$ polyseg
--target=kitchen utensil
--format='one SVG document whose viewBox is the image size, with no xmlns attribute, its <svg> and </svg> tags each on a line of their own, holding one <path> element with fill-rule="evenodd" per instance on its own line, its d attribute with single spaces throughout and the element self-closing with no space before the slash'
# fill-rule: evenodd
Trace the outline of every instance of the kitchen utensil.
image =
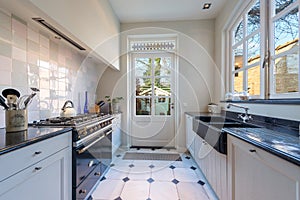
<svg viewBox="0 0 300 200">
<path fill-rule="evenodd" d="M 17 106 L 17 102 L 18 98 L 16 95 L 12 94 L 8 94 L 6 98 L 7 98 L 7 105 L 9 106 L 9 110 L 16 110 Z"/>
<path fill-rule="evenodd" d="M 8 109 L 9 108 L 7 104 L 6 105 L 5 100 L 1 95 L 0 97 L 0 105 L 4 107 L 6 109 Z"/>
<path fill-rule="evenodd" d="M 17 102 L 17 109 L 25 109 L 25 103 L 24 105 L 25 100 L 31 95 L 24 95 L 20 97 Z"/>
<path fill-rule="evenodd" d="M 71 100 L 67 100 L 63 106 L 61 110 L 62 110 L 60 114 L 61 117 L 72 117 L 76 115 L 76 110 L 75 110 L 73 102 Z M 69 103 L 70 105 L 70 106 L 68 105 Z"/>
<path fill-rule="evenodd" d="M 33 98 L 37 93 L 33 93 L 27 97 L 24 102 L 25 108 L 26 109 L 29 104 L 30 104 Z"/>
<path fill-rule="evenodd" d="M 7 97 L 7 95 L 16 95 L 19 99 L 20 95 L 20 92 L 15 89 L 11 88 L 6 88 L 8 89 L 4 89 L 2 92 L 2 94 L 6 99 Z"/>
</svg>

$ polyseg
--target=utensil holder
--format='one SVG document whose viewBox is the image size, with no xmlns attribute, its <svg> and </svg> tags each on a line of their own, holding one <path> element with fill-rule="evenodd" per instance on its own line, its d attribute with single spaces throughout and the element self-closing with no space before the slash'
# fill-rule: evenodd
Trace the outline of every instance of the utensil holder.
<svg viewBox="0 0 300 200">
<path fill-rule="evenodd" d="M 19 110 L 7 110 L 5 111 L 6 127 L 6 132 L 15 132 L 27 130 L 28 126 L 28 116 L 27 109 L 23 109 Z"/>
</svg>

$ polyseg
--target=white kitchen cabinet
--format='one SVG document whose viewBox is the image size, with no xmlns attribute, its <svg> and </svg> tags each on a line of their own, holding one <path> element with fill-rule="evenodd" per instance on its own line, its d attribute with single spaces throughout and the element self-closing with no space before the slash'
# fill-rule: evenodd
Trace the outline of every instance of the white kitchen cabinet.
<svg viewBox="0 0 300 200">
<path fill-rule="evenodd" d="M 71 200 L 71 168 L 71 132 L 48 139 L 51 143 L 51 146 L 44 147 L 45 144 L 50 145 L 46 141 L 38 142 L 27 147 L 2 155 L 8 158 L 12 158 L 9 163 L 13 167 L 17 167 L 13 174 L 11 174 L 0 182 L 0 200 L 13 200 L 17 199 L 28 200 L 41 200 L 39 199 L 48 200 Z M 23 159 L 27 156 L 29 152 L 32 157 L 36 157 L 37 155 L 41 155 L 41 159 L 35 160 L 25 166 L 18 167 L 18 161 Z M 56 143 L 60 143 L 61 140 L 66 142 L 63 147 L 60 145 L 57 149 Z M 5 159 L 1 159 L 0 165 L 4 167 L 7 163 Z M 56 150 L 52 153 L 47 153 L 52 149 Z M 48 156 L 42 157 L 43 154 Z M 5 172 L 5 169 L 1 170 Z"/>
<path fill-rule="evenodd" d="M 236 200 L 280 200 L 284 199 L 289 200 L 300 200 L 300 167 L 263 150 L 239 139 L 229 135 L 228 138 L 228 171 L 229 199 Z"/>
<path fill-rule="evenodd" d="M 112 121 L 112 131 L 113 129 L 112 136 L 112 154 L 114 155 L 117 150 L 121 145 L 122 138 L 121 129 L 121 114 L 114 114 L 114 118 L 115 117 Z"/>
<path fill-rule="evenodd" d="M 193 130 L 193 117 L 189 115 L 186 114 L 186 143 L 186 147 L 189 151 L 192 157 L 194 157 L 195 153 L 194 155 L 195 138 L 196 134 Z"/>
<path fill-rule="evenodd" d="M 210 145 L 203 139 L 200 136 L 196 135 L 195 140 L 195 156 L 194 158 L 196 162 L 201 169 L 203 173 L 208 181 L 210 185 L 220 199 L 225 200 L 227 199 L 227 162 L 226 155 L 222 154 L 218 152 Z"/>
</svg>

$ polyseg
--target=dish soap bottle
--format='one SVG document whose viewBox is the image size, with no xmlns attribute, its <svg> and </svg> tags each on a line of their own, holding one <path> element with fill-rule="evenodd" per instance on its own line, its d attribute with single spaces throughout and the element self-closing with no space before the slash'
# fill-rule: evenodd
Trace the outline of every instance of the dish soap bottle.
<svg viewBox="0 0 300 200">
<path fill-rule="evenodd" d="M 85 98 L 84 111 L 85 114 L 89 113 L 88 106 L 88 94 L 86 90 L 85 92 Z"/>
</svg>

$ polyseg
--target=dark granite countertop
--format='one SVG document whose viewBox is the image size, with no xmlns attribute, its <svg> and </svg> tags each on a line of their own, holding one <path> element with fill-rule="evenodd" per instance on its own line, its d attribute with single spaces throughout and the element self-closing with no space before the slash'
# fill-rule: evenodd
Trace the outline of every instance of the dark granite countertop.
<svg viewBox="0 0 300 200">
<path fill-rule="evenodd" d="M 42 128 L 30 127 L 25 131 L 6 133 L 6 132 L 5 128 L 0 129 L 0 155 L 10 152 L 29 145 L 49 138 L 65 133 L 71 130 L 71 128 Z"/>
<path fill-rule="evenodd" d="M 264 128 L 223 128 L 224 131 L 229 134 L 263 149 L 284 159 L 300 166 L 300 138 L 286 133 L 279 132 Z"/>
<path fill-rule="evenodd" d="M 262 123 L 256 122 L 261 128 L 240 128 L 242 127 L 236 128 L 223 128 L 222 130 L 226 133 L 234 136 L 242 140 L 254 145 L 267 151 L 282 158 L 295 164 L 300 166 L 300 138 L 294 134 L 289 134 L 289 130 L 285 130 L 282 128 L 278 128 L 274 130 L 268 129 L 275 124 Z M 202 112 L 186 112 L 185 114 L 189 115 L 193 117 L 200 116 L 214 116 L 218 117 L 222 116 L 225 117 L 225 113 L 219 114 L 214 114 Z"/>
</svg>

